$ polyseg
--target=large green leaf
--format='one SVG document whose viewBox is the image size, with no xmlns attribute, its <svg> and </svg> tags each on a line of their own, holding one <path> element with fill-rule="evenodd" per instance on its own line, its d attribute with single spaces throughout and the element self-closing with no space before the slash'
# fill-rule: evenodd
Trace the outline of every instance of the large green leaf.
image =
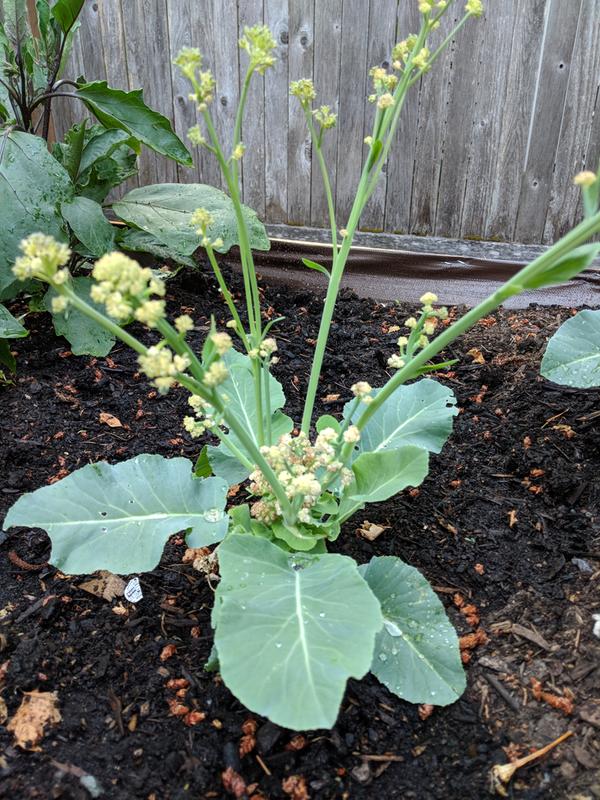
<svg viewBox="0 0 600 800">
<path fill-rule="evenodd" d="M 452 419 L 458 412 L 455 407 L 456 399 L 452 391 L 432 379 L 422 379 L 412 384 L 399 387 L 383 406 L 378 409 L 362 431 L 357 452 L 375 452 L 387 449 L 395 449 L 404 445 L 414 445 L 436 453 L 440 452 L 452 430 Z M 359 407 L 353 416 L 353 422 L 363 412 Z M 344 418 L 348 415 L 352 403 L 345 405 Z M 374 390 L 373 397 L 380 391 Z"/>
<path fill-rule="evenodd" d="M 233 203 L 228 196 L 216 188 L 202 184 L 157 184 L 134 189 L 113 205 L 114 212 L 122 219 L 131 225 L 147 232 L 178 253 L 190 256 L 200 245 L 200 238 L 191 223 L 191 217 L 195 210 L 201 207 L 208 209 L 216 220 L 210 229 L 211 238 L 222 238 L 224 244 L 218 251 L 225 252 L 238 243 L 238 234 Z M 270 245 L 266 230 L 253 210 L 244 206 L 244 214 L 249 233 L 251 248 L 259 250 L 268 250 Z"/>
<path fill-rule="evenodd" d="M 360 503 L 374 503 L 384 501 L 409 486 L 417 487 L 427 477 L 429 453 L 421 447 L 405 446 L 397 449 L 363 453 L 354 461 L 352 468 L 355 478 L 350 499 Z"/>
<path fill-rule="evenodd" d="M 230 373 L 227 379 L 219 388 L 219 394 L 227 398 L 226 403 L 228 411 L 234 414 L 254 443 L 258 448 L 259 444 L 257 432 L 259 416 L 255 395 L 251 360 L 244 354 L 232 350 L 223 357 Z M 224 444 L 220 444 L 217 448 L 210 446 L 208 452 L 209 461 L 215 475 L 221 476 L 231 484 L 238 483 L 249 475 L 248 470 L 235 459 Z M 269 379 L 270 407 L 272 412 L 271 425 L 271 443 L 276 443 L 282 435 L 291 431 L 293 427 L 293 420 L 279 411 L 285 403 L 285 397 L 281 384 L 270 374 Z M 252 458 L 236 435 L 230 431 L 226 437 L 252 461 Z"/>
<path fill-rule="evenodd" d="M 395 557 L 374 557 L 369 564 L 360 567 L 360 572 L 380 602 L 384 620 L 383 626 L 376 639 L 372 670 L 376 677 L 393 693 L 412 703 L 427 703 L 440 706 L 447 705 L 457 700 L 465 689 L 466 682 L 461 660 L 457 635 L 446 615 L 443 605 L 419 571 Z"/>
<path fill-rule="evenodd" d="M 557 262 L 554 266 L 527 280 L 524 284 L 524 288 L 531 289 L 541 288 L 563 283 L 575 277 L 589 266 L 590 266 L 600 251 L 600 244 L 587 244 L 577 248 Z"/>
<path fill-rule="evenodd" d="M 16 295 L 21 286 L 14 278 L 11 269 L 18 254 L 20 241 L 31 233 L 40 231 L 62 241 L 67 241 L 59 208 L 60 203 L 73 198 L 73 187 L 67 172 L 49 153 L 44 140 L 40 137 L 17 131 L 8 131 L 0 135 L 0 300 Z"/>
<path fill-rule="evenodd" d="M 51 9 L 51 14 L 58 22 L 64 34 L 69 32 L 79 16 L 85 0 L 57 0 Z"/>
<path fill-rule="evenodd" d="M 115 243 L 115 230 L 105 216 L 100 204 L 88 198 L 80 196 L 61 204 L 61 211 L 64 218 L 68 223 L 74 235 L 83 246 L 86 256 L 98 258 L 114 249 Z"/>
<path fill-rule="evenodd" d="M 330 727 L 335 723 L 348 677 L 361 678 L 370 667 L 375 636 L 382 626 L 382 619 L 378 601 L 360 575 L 352 559 L 337 554 L 311 555 L 286 553 L 265 539 L 249 535 L 231 535 L 218 547 L 221 581 L 216 593 L 214 618 L 216 625 L 215 641 L 222 675 L 227 686 L 246 707 L 279 725 L 296 730 Z"/>
<path fill-rule="evenodd" d="M 98 357 L 103 357 L 107 355 L 115 344 L 115 336 L 108 332 L 104 327 L 90 319 L 86 314 L 72 307 L 68 307 L 65 312 L 58 313 L 52 312 L 54 328 L 57 334 L 64 337 L 69 341 L 72 351 L 75 355 L 92 355 Z M 99 311 L 104 311 L 103 307 L 94 302 L 90 296 L 90 291 L 94 282 L 90 277 L 81 276 L 72 280 L 72 287 L 78 296 Z M 45 296 L 44 301 L 47 310 L 51 311 L 51 299 L 56 296 L 55 290 L 49 289 Z"/>
<path fill-rule="evenodd" d="M 0 339 L 17 338 L 27 337 L 28 332 L 18 320 L 10 313 L 6 307 L 0 304 Z"/>
<path fill-rule="evenodd" d="M 191 462 L 184 458 L 167 459 L 157 455 L 141 455 L 113 466 L 103 462 L 87 465 L 58 482 L 21 497 L 8 512 L 3 527 L 23 526 L 41 528 L 49 534 L 52 542 L 51 563 L 67 574 L 90 573 L 101 569 L 121 574 L 152 570 L 159 561 L 166 541 L 172 534 L 188 529 L 187 541 L 194 548 L 219 542 L 227 531 L 228 519 L 224 511 L 227 489 L 226 484 L 218 478 L 198 479 L 193 476 Z"/>
<path fill-rule="evenodd" d="M 93 126 L 86 137 L 86 142 L 82 152 L 79 167 L 79 175 L 83 175 L 89 170 L 100 160 L 109 157 L 118 148 L 127 146 L 135 150 L 137 140 L 131 137 L 127 132 L 117 129 L 110 129 L 106 130 L 99 126 Z"/>
<path fill-rule="evenodd" d="M 75 93 L 106 128 L 117 128 L 125 131 L 157 152 L 186 166 L 193 166 L 193 160 L 188 150 L 173 130 L 170 121 L 165 117 L 147 106 L 143 99 L 142 89 L 127 92 L 109 87 L 105 80 L 80 85 Z"/>
<path fill-rule="evenodd" d="M 188 256 L 176 252 L 162 243 L 152 235 L 141 230 L 132 229 L 124 227 L 120 229 L 117 235 L 118 244 L 122 249 L 136 253 L 149 253 L 164 261 L 170 260 L 183 265 L 193 268 L 197 266 L 196 262 Z"/>
<path fill-rule="evenodd" d="M 584 310 L 566 321 L 550 339 L 541 364 L 541 374 L 556 383 L 573 387 L 588 388 L 600 386 L 600 311 Z"/>
</svg>

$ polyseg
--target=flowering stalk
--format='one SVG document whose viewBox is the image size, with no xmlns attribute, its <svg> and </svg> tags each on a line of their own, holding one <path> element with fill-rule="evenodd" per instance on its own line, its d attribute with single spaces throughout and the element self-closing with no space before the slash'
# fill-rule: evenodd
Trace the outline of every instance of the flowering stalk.
<svg viewBox="0 0 600 800">
<path fill-rule="evenodd" d="M 411 358 L 382 388 L 373 400 L 364 410 L 355 424 L 359 430 L 363 430 L 369 421 L 377 411 L 401 385 L 420 374 L 423 367 L 453 341 L 512 296 L 519 294 L 527 288 L 530 281 L 549 270 L 576 248 L 586 243 L 591 237 L 600 232 L 600 210 L 592 216 L 588 217 L 540 256 L 522 269 L 495 292 L 443 331 L 431 342 Z M 341 459 L 344 464 L 348 462 L 353 448 L 346 446 L 342 452 Z"/>
<path fill-rule="evenodd" d="M 307 433 L 310 429 L 318 385 L 337 297 L 354 236 L 362 213 L 376 186 L 394 140 L 400 116 L 408 90 L 430 67 L 433 62 L 449 44 L 455 34 L 471 16 L 479 16 L 481 12 L 481 0 L 469 0 L 466 7 L 467 12 L 461 21 L 431 57 L 424 46 L 430 31 L 436 28 L 442 15 L 447 11 L 449 3 L 424 0 L 422 10 L 424 17 L 419 34 L 396 46 L 394 54 L 394 67 L 402 71 L 400 80 L 378 68 L 372 69 L 376 91 L 373 97 L 377 104 L 372 136 L 366 138 L 370 148 L 361 176 L 341 247 L 334 245 L 333 263 L 308 385 L 302 421 L 302 432 Z M 441 10 L 434 19 L 430 20 L 430 12 L 435 7 Z M 313 126 L 308 125 L 312 139 L 319 144 Z M 326 170 L 322 170 L 326 193 L 328 185 Z M 330 217 L 334 218 L 334 211 L 330 210 Z M 317 156 L 321 154 L 317 145 Z"/>
</svg>

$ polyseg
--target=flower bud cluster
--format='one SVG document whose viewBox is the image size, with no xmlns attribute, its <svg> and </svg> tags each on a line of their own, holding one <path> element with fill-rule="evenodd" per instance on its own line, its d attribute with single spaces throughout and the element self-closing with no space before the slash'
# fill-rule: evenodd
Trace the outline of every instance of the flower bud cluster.
<svg viewBox="0 0 600 800">
<path fill-rule="evenodd" d="M 189 95 L 189 99 L 197 104 L 198 110 L 202 112 L 206 111 L 208 104 L 214 99 L 215 80 L 211 70 L 201 71 L 202 60 L 202 56 L 200 52 L 197 48 L 189 48 L 187 47 L 182 49 L 173 63 L 178 66 L 182 73 L 192 84 L 194 91 Z"/>
<path fill-rule="evenodd" d="M 429 337 L 435 333 L 438 321 L 448 318 L 447 307 L 433 308 L 433 303 L 438 301 L 438 296 L 431 292 L 426 292 L 420 299 L 422 305 L 420 318 L 410 317 L 405 320 L 404 325 L 410 332 L 409 336 L 403 335 L 398 338 L 397 343 L 400 353 L 393 354 L 387 361 L 388 366 L 393 369 L 400 369 L 405 366 L 415 352 L 427 346 L 430 341 Z"/>
<path fill-rule="evenodd" d="M 402 64 L 407 62 L 417 42 L 418 37 L 414 34 L 410 34 L 407 38 L 397 43 L 392 50 L 392 65 L 395 70 L 402 70 Z"/>
<path fill-rule="evenodd" d="M 193 438 L 197 438 L 204 434 L 207 430 L 213 430 L 219 423 L 215 418 L 215 410 L 210 404 L 198 395 L 191 395 L 188 399 L 188 405 L 194 410 L 194 416 L 186 416 L 183 421 L 183 425 L 185 429 Z"/>
<path fill-rule="evenodd" d="M 206 208 L 197 208 L 191 216 L 191 225 L 196 228 L 196 232 L 201 238 L 201 245 L 206 248 L 218 249 L 223 247 L 223 240 L 220 236 L 212 241 L 208 234 L 208 230 L 215 220 L 214 216 Z"/>
<path fill-rule="evenodd" d="M 483 5 L 482 0 L 467 0 L 465 7 L 466 13 L 479 17 L 483 14 Z"/>
<path fill-rule="evenodd" d="M 336 125 L 337 119 L 337 114 L 333 113 L 329 105 L 323 105 L 316 109 L 312 112 L 317 122 L 323 130 L 332 128 Z"/>
<path fill-rule="evenodd" d="M 436 10 L 436 9 L 441 11 L 445 9 L 448 5 L 448 0 L 419 0 L 418 4 L 419 10 L 422 14 L 429 14 Z"/>
<path fill-rule="evenodd" d="M 104 305 L 109 316 L 119 321 L 125 321 L 133 317 L 151 328 L 155 327 L 165 315 L 165 302 L 161 299 L 153 299 L 152 295 L 165 296 L 165 284 L 154 277 L 151 269 L 142 267 L 134 260 L 119 252 L 114 252 L 105 255 L 96 262 L 91 273 L 96 282 L 91 289 L 90 295 L 93 300 Z"/>
<path fill-rule="evenodd" d="M 263 25 L 256 25 L 252 27 L 245 27 L 243 36 L 239 41 L 239 47 L 247 52 L 250 58 L 250 70 L 256 70 L 259 74 L 264 75 L 266 70 L 275 64 L 276 59 L 272 52 L 276 47 L 276 42 L 269 28 Z"/>
<path fill-rule="evenodd" d="M 68 282 L 70 275 L 68 270 L 64 268 L 70 258 L 71 252 L 68 246 L 57 241 L 53 237 L 38 233 L 34 233 L 20 242 L 20 249 L 23 254 L 16 259 L 12 271 L 16 278 L 21 281 L 32 279 L 37 279 L 54 286 L 60 286 Z M 62 297 L 55 300 L 62 300 L 66 305 L 67 299 Z M 65 310 L 66 306 L 60 310 Z"/>
<path fill-rule="evenodd" d="M 302 106 L 309 106 L 316 97 L 316 92 L 312 79 L 301 79 L 290 84 L 290 94 L 298 98 Z"/>
<path fill-rule="evenodd" d="M 308 524 L 312 521 L 311 511 L 323 493 L 325 484 L 338 477 L 341 485 L 346 486 L 352 479 L 352 472 L 344 467 L 338 459 L 338 454 L 341 444 L 338 433 L 332 428 L 325 428 L 318 435 L 313 446 L 306 434 L 301 433 L 296 436 L 288 434 L 281 437 L 277 445 L 261 447 L 261 452 L 275 473 L 289 500 L 298 504 L 298 522 Z M 250 493 L 259 499 L 251 506 L 251 512 L 254 517 L 265 524 L 271 524 L 281 517 L 281 508 L 261 470 L 257 468 L 250 476 Z M 344 441 L 357 441 L 360 435 L 355 426 L 351 426 L 344 434 Z"/>
<path fill-rule="evenodd" d="M 159 345 L 149 347 L 146 353 L 139 356 L 138 361 L 141 370 L 150 378 L 161 394 L 165 393 L 175 384 L 177 374 L 185 371 L 190 363 L 189 359 L 185 356 L 176 355 L 167 347 Z"/>
<path fill-rule="evenodd" d="M 372 394 L 372 388 L 368 382 L 364 381 L 360 381 L 351 386 L 351 390 L 354 396 L 358 398 L 365 404 L 371 403 L 373 399 Z"/>
</svg>

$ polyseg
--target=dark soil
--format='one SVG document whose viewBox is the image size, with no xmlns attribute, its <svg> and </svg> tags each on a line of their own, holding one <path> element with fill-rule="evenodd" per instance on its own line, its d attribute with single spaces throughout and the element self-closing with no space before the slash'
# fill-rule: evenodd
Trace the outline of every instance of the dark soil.
<svg viewBox="0 0 600 800">
<path fill-rule="evenodd" d="M 545 745 L 569 730 L 575 734 L 544 759 L 518 772 L 507 791 L 516 798 L 600 798 L 600 639 L 593 637 L 593 613 L 600 612 L 600 391 L 563 390 L 539 377 L 539 364 L 546 340 L 570 310 L 532 308 L 520 313 L 501 312 L 485 320 L 446 353 L 460 363 L 438 378 L 455 390 L 461 412 L 446 450 L 432 459 L 431 474 L 421 487 L 365 511 L 346 526 L 337 547 L 363 563 L 374 555 L 395 554 L 422 570 L 441 595 L 461 635 L 480 631 L 480 645 L 463 651 L 469 678 L 468 692 L 455 705 L 426 714 L 394 697 L 372 677 L 350 683 L 336 728 L 297 736 L 247 712 L 215 676 L 202 671 L 211 646 L 210 611 L 213 593 L 204 575 L 183 564 L 184 541 L 174 536 L 158 569 L 140 577 L 144 598 L 135 605 L 120 598 L 107 602 L 78 588 L 83 578 L 68 577 L 46 565 L 50 543 L 41 532 L 10 531 L 2 544 L 0 559 L 0 673 L 9 720 L 28 690 L 57 691 L 62 721 L 47 731 L 36 753 L 20 750 L 5 727 L 0 726 L 0 794 L 13 798 L 88 798 L 96 796 L 156 800 L 183 798 L 398 798 L 478 800 L 487 796 L 490 768 Z M 138 374 L 134 355 L 119 345 L 108 359 L 74 358 L 43 316 L 30 317 L 31 337 L 16 343 L 19 372 L 14 385 L 0 390 L 0 519 L 17 497 L 95 460 L 119 461 L 146 451 L 195 458 L 200 448 L 182 430 L 186 395 L 176 391 L 160 398 Z M 387 307 L 346 294 L 341 295 L 324 369 L 319 412 L 340 413 L 355 379 L 382 385 L 400 323 L 414 308 Z M 288 397 L 288 412 L 298 420 L 322 302 L 315 296 L 277 287 L 264 289 L 268 316 L 286 316 L 277 333 L 281 360 L 276 370 Z M 222 319 L 222 308 L 212 278 L 189 274 L 171 283 L 171 310 L 186 309 L 206 331 L 211 313 Z M 181 703 L 207 716 L 192 727 L 170 713 L 174 691 L 165 686 L 174 677 L 190 682 Z M 364 520 L 391 527 L 372 543 L 356 530 Z M 257 730 L 251 751 L 240 758 L 240 741 L 255 719 Z M 533 678 L 551 695 L 538 702 L 532 695 Z M 110 427 L 99 415 L 111 414 L 122 426 Z M 573 701 L 572 714 L 563 713 L 560 701 Z M 163 661 L 167 644 L 174 653 Z"/>
</svg>

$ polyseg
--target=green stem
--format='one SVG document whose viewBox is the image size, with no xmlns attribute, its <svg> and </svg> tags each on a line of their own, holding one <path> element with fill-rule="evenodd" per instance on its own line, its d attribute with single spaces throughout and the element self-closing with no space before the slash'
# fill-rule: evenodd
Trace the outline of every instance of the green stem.
<svg viewBox="0 0 600 800">
<path fill-rule="evenodd" d="M 208 246 L 206 250 L 210 263 L 228 308 L 236 324 L 236 331 L 242 340 L 247 353 L 251 349 L 243 325 L 229 289 L 223 276 L 213 251 L 212 247 Z"/>
<path fill-rule="evenodd" d="M 373 401 L 367 406 L 355 424 L 361 431 L 377 411 L 401 385 L 418 374 L 419 369 L 457 338 L 509 298 L 526 290 L 528 281 L 554 266 L 559 260 L 584 243 L 600 230 L 600 211 L 592 217 L 586 219 L 540 256 L 521 270 L 495 292 L 442 332 L 393 376 L 377 394 Z M 351 447 L 346 446 L 342 452 L 342 462 L 346 462 L 351 453 Z"/>
<path fill-rule="evenodd" d="M 257 438 L 260 446 L 265 445 L 263 408 L 262 397 L 262 369 L 260 359 L 257 357 L 251 359 L 252 370 L 257 411 Z"/>
<path fill-rule="evenodd" d="M 262 364 L 262 372 L 264 384 L 265 417 L 266 427 L 266 442 L 269 444 L 273 444 L 272 440 L 271 411 L 271 402 L 269 382 L 270 375 L 269 370 L 269 360 L 265 359 Z"/>
<path fill-rule="evenodd" d="M 314 146 L 326 196 L 331 232 L 332 242 L 334 253 L 337 249 L 337 228 L 334 202 L 329 175 L 321 147 L 322 132 L 317 136 L 311 112 L 307 105 L 303 107 L 312 142 Z"/>
<path fill-rule="evenodd" d="M 254 465 L 244 454 L 231 440 L 219 427 L 212 429 L 212 431 L 219 439 L 225 448 L 228 449 L 233 456 L 244 465 L 249 472 L 253 472 Z"/>
</svg>

